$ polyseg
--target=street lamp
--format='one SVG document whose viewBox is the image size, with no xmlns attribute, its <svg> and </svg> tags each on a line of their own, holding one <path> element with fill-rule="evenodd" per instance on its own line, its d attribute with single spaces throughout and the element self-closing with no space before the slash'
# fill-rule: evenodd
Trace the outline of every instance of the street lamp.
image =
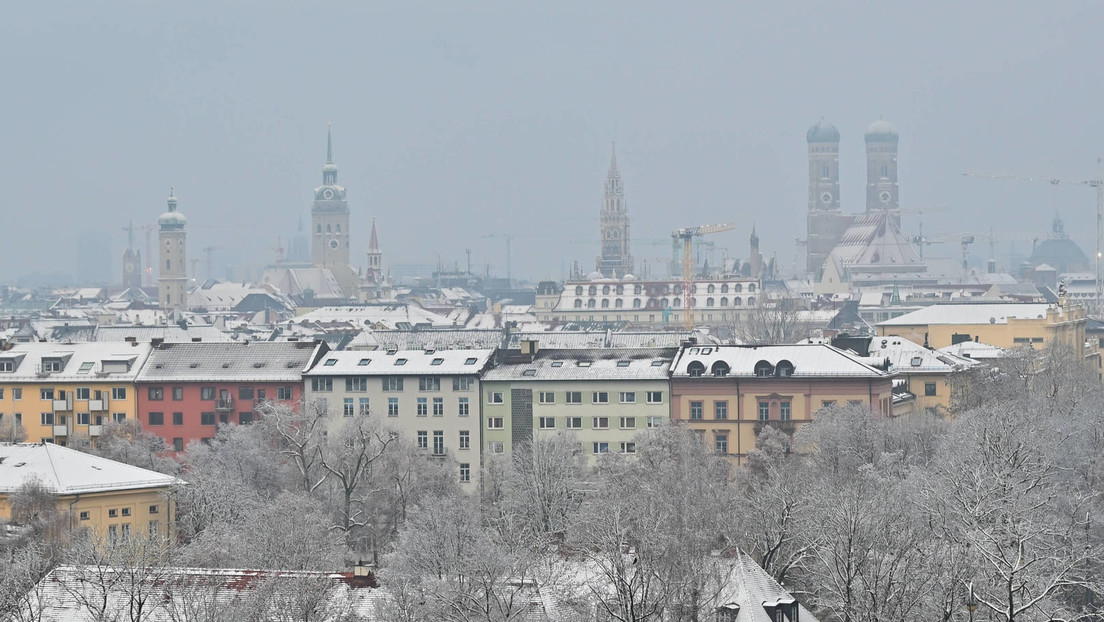
<svg viewBox="0 0 1104 622">
<path fill-rule="evenodd" d="M 968 592 L 965 604 L 969 614 L 969 618 L 970 622 L 973 622 L 974 618 L 974 612 L 976 611 L 978 604 L 973 588 L 972 583 L 968 584 Z"/>
</svg>

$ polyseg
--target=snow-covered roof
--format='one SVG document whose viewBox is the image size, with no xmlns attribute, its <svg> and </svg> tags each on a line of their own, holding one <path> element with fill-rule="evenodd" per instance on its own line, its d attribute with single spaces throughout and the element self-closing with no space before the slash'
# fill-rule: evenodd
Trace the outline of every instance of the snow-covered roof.
<svg viewBox="0 0 1104 622">
<path fill-rule="evenodd" d="M 187 343 L 198 339 L 205 342 L 231 341 L 230 336 L 211 326 L 190 326 L 184 329 L 177 325 L 166 326 L 102 326 L 95 329 L 92 335 L 92 340 L 99 342 L 124 342 L 129 338 L 133 338 L 140 343 L 148 343 L 155 339 L 159 339 L 165 342 Z"/>
<path fill-rule="evenodd" d="M 174 477 L 49 443 L 0 443 L 0 493 L 9 494 L 15 491 L 27 480 L 36 479 L 47 489 L 59 495 L 86 494 L 100 492 L 154 488 L 167 488 L 182 481 Z"/>
<path fill-rule="evenodd" d="M 981 342 L 967 341 L 937 349 L 940 352 L 953 355 L 958 357 L 979 360 L 999 359 L 1008 356 L 1008 351 L 1002 348 Z"/>
<path fill-rule="evenodd" d="M 448 327 L 454 324 L 445 317 L 431 312 L 412 304 L 395 304 L 393 305 L 336 306 L 319 308 L 296 318 L 295 322 L 347 322 L 362 327 L 367 326 L 371 327 L 378 326 L 389 328 L 411 328 L 417 325 L 428 325 Z"/>
<path fill-rule="evenodd" d="M 965 369 L 977 365 L 975 361 L 950 353 L 931 350 L 902 337 L 894 336 L 890 337 L 871 337 L 869 349 L 869 356 L 889 359 L 892 371 L 906 374 L 911 373 L 948 373 Z"/>
<path fill-rule="evenodd" d="M 484 381 L 511 381 L 516 380 L 537 381 L 588 380 L 666 380 L 671 362 L 676 352 L 675 348 L 635 348 L 613 349 L 601 348 L 592 350 L 582 349 L 542 349 L 534 356 L 512 353 L 507 359 L 488 371 L 484 376 Z"/>
<path fill-rule="evenodd" d="M 165 343 L 154 348 L 138 377 L 138 382 L 301 382 L 302 374 L 322 352 L 323 345 L 312 342 L 275 341 L 271 342 L 175 343 Z"/>
<path fill-rule="evenodd" d="M 0 378 L 4 381 L 40 382 L 81 381 L 85 382 L 131 380 L 135 378 L 150 354 L 150 346 L 146 344 L 108 343 L 84 343 L 66 344 L 37 342 L 15 344 L 12 349 L 0 353 L 0 362 L 11 362 L 12 372 L 0 371 Z"/>
<path fill-rule="evenodd" d="M 470 375 L 477 375 L 485 368 L 494 352 L 494 349 L 456 349 L 444 350 L 427 349 L 421 350 L 332 351 L 319 358 L 315 365 L 303 373 L 305 377 L 324 376 Z"/>
<path fill-rule="evenodd" d="M 948 325 L 991 324 L 1006 324 L 1009 318 L 1020 319 L 1045 319 L 1048 310 L 1054 310 L 1062 316 L 1063 310 L 1059 307 L 1044 303 L 998 303 L 996 304 L 963 304 L 933 305 L 881 322 L 878 326 Z"/>
<path fill-rule="evenodd" d="M 876 378 L 889 376 L 887 372 L 877 369 L 857 355 L 825 344 L 804 343 L 791 345 L 738 346 L 734 345 L 716 346 L 684 346 L 680 351 L 672 367 L 672 377 L 684 378 L 692 376 L 689 369 L 690 364 L 699 364 L 705 367 L 702 376 L 713 377 L 715 364 L 722 368 L 727 364 L 728 370 L 722 375 L 730 377 L 756 377 L 755 368 L 760 361 L 765 361 L 775 368 L 781 361 L 787 361 L 793 365 L 792 377 L 824 377 L 839 376 Z"/>
</svg>

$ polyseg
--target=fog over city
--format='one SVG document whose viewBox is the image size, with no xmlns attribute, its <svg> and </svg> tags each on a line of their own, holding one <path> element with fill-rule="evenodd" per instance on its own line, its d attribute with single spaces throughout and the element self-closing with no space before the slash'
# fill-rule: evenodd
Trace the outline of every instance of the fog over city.
<svg viewBox="0 0 1104 622">
<path fill-rule="evenodd" d="M 864 128 L 882 116 L 898 130 L 903 232 L 917 233 L 916 208 L 939 210 L 925 216 L 925 235 L 996 232 L 998 261 L 1030 253 L 1031 234 L 1046 235 L 1057 212 L 1082 249 L 1093 250 L 1093 193 L 1084 188 L 963 177 L 963 171 L 1088 179 L 1104 149 L 1104 74 L 1100 59 L 1104 6 L 1097 2 L 666 4 L 638 3 L 235 3 L 217 8 L 194 3 L 24 3 L 7 7 L 0 28 L 0 70 L 7 80 L 0 130 L 0 195 L 7 234 L 0 248 L 0 280 L 11 282 L 31 272 L 78 274 L 78 244 L 91 238 L 110 249 L 110 282 L 118 282 L 127 222 L 154 224 L 172 185 L 189 220 L 191 257 L 212 246 L 215 276 L 245 278 L 273 260 L 278 238 L 285 247 L 301 218 L 308 222 L 313 188 L 321 182 L 327 123 L 333 123 L 334 159 L 351 208 L 352 263 L 363 264 L 372 218 L 378 225 L 386 266 L 460 264 L 470 248 L 475 270 L 505 276 L 505 249 L 499 234 L 515 235 L 514 278 L 564 278 L 575 259 L 588 271 L 597 252 L 598 215 L 612 140 L 616 147 L 635 239 L 665 238 L 673 228 L 719 222 L 742 223 L 715 242 L 743 257 L 752 223 L 783 273 L 792 273 L 807 206 L 806 129 L 822 117 L 839 128 L 842 207 L 846 214 L 864 210 Z M 659 245 L 634 249 L 639 261 L 660 262 L 670 251 Z M 926 249 L 929 255 L 956 255 L 954 242 Z M 990 250 L 980 243 L 970 251 L 980 265 Z"/>
</svg>

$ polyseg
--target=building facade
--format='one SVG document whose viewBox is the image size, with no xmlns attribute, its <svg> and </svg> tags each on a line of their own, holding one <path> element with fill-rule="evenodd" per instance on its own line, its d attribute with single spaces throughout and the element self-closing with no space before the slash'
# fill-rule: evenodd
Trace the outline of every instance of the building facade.
<svg viewBox="0 0 1104 622">
<path fill-rule="evenodd" d="M 150 345 L 131 342 L 70 344 L 42 343 L 18 344 L 8 351 L 0 352 L 0 421 L 14 421 L 21 426 L 28 440 L 34 442 L 51 442 L 65 446 L 73 436 L 87 436 L 94 442 L 106 424 L 137 418 L 136 379 L 151 351 Z"/>
<path fill-rule="evenodd" d="M 622 182 L 616 161 L 616 154 L 614 149 L 607 175 L 603 202 L 600 217 L 600 245 L 601 253 L 597 259 L 596 266 L 597 271 L 607 278 L 622 278 L 633 272 L 633 261 L 630 248 L 630 232 L 629 221 Z"/>
<path fill-rule="evenodd" d="M 852 217 L 841 212 L 839 174 L 839 152 L 840 134 L 836 127 L 823 119 L 808 129 L 806 136 L 808 148 L 809 172 L 809 191 L 807 215 L 807 273 L 819 276 L 825 261 L 851 222 Z"/>
<path fill-rule="evenodd" d="M 636 454 L 636 436 L 646 429 L 667 424 L 671 418 L 668 373 L 676 348 L 663 348 L 540 350 L 537 341 L 521 343 L 521 349 L 503 352 L 501 361 L 484 375 L 483 390 L 485 460 L 506 458 L 518 447 L 530 442 L 536 437 L 566 431 L 574 436 L 591 466 L 605 453 Z"/>
<path fill-rule="evenodd" d="M 1080 354 L 1084 348 L 1087 321 L 1084 308 L 1073 303 L 1063 306 L 1041 303 L 994 303 L 990 304 L 964 304 L 934 305 L 879 323 L 876 327 L 879 337 L 899 336 L 931 348 L 942 348 L 967 341 L 975 341 L 1006 349 L 1027 346 L 1040 349 L 1054 343 L 1065 345 Z"/>
<path fill-rule="evenodd" d="M 186 219 L 177 209 L 178 202 L 171 188 L 167 202 L 168 210 L 158 218 L 159 234 L 159 263 L 158 300 L 161 308 L 168 313 L 176 309 L 186 309 L 188 284 L 187 273 L 186 230 Z"/>
<path fill-rule="evenodd" d="M 481 422 L 480 388 L 482 375 L 491 361 L 494 349 L 406 350 L 393 350 L 328 352 L 303 374 L 305 400 L 327 413 L 328 429 L 335 433 L 345 421 L 355 417 L 374 417 L 383 426 L 394 430 L 413 441 L 416 447 L 437 458 L 450 457 L 455 460 L 458 478 L 465 490 L 478 491 L 480 468 Z"/>
<path fill-rule="evenodd" d="M 683 284 L 680 280 L 646 281 L 631 279 L 618 280 L 601 278 L 566 282 L 555 305 L 546 309 L 549 294 L 538 297 L 536 315 L 543 321 L 627 322 L 632 324 L 653 326 L 682 325 L 687 311 L 684 307 Z M 759 279 L 742 277 L 697 279 L 691 286 L 691 320 L 696 325 L 723 322 L 736 315 L 756 309 L 760 303 L 761 287 Z"/>
<path fill-rule="evenodd" d="M 756 440 L 763 427 L 774 427 L 792 436 L 800 426 L 813 420 L 818 410 L 836 405 L 860 405 L 886 417 L 892 414 L 892 373 L 875 367 L 856 355 L 822 344 L 742 346 L 682 346 L 671 369 L 671 417 L 673 422 L 686 425 L 701 435 L 708 446 L 739 464 L 755 446 Z"/>
<path fill-rule="evenodd" d="M 149 357 L 138 376 L 136 389 L 138 418 L 146 430 L 162 437 L 176 451 L 182 451 L 190 441 L 213 439 L 218 425 L 253 423 L 257 407 L 264 402 L 285 402 L 297 407 L 302 398 L 302 372 L 311 367 L 329 349 L 323 342 L 283 342 L 155 343 Z"/>
<path fill-rule="evenodd" d="M 900 212 L 898 188 L 898 135 L 893 125 L 883 119 L 870 124 L 865 133 L 865 138 L 867 161 L 867 184 L 866 213 L 887 212 L 896 226 L 900 228 Z"/>
<path fill-rule="evenodd" d="M 322 170 L 323 176 L 323 184 L 314 190 L 314 198 L 311 211 L 312 219 L 312 262 L 315 267 L 330 268 L 349 266 L 350 250 L 349 210 L 345 188 L 337 184 L 338 169 L 333 160 L 331 130 L 327 130 L 327 158 Z"/>
</svg>

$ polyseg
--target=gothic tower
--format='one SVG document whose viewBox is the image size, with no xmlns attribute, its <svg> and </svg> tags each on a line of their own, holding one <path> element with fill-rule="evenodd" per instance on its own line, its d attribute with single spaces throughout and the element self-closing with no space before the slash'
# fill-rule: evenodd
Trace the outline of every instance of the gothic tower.
<svg viewBox="0 0 1104 622">
<path fill-rule="evenodd" d="M 367 256 L 368 265 L 367 266 L 366 280 L 372 283 L 379 284 L 382 280 L 382 252 L 379 247 L 375 220 L 373 219 Z"/>
<path fill-rule="evenodd" d="M 759 239 L 754 224 L 753 229 L 749 240 L 750 244 L 749 256 L 750 270 L 750 276 L 753 278 L 762 278 L 762 256 L 759 247 Z"/>
<path fill-rule="evenodd" d="M 169 209 L 158 218 L 159 232 L 159 263 L 158 298 L 161 309 L 167 312 L 176 309 L 186 309 L 187 303 L 186 240 L 186 219 L 177 209 L 177 201 L 171 188 L 167 203 Z"/>
<path fill-rule="evenodd" d="M 327 160 L 322 170 L 323 176 L 323 184 L 314 190 L 314 199 L 311 211 L 312 217 L 312 264 L 316 267 L 345 269 L 349 264 L 349 210 L 344 187 L 337 185 L 337 166 L 333 163 L 331 130 L 327 129 Z"/>
<path fill-rule="evenodd" d="M 597 259 L 597 270 L 605 277 L 620 278 L 633 271 L 633 260 L 630 253 L 629 222 L 620 174 L 617 167 L 615 149 L 613 149 L 605 186 L 605 192 L 600 217 L 600 242 L 601 254 Z"/>
<path fill-rule="evenodd" d="M 898 191 L 898 163 L 897 159 L 898 135 L 893 126 L 885 120 L 878 120 L 871 124 L 866 131 L 865 136 L 867 159 L 867 184 L 866 213 L 887 211 L 896 225 L 900 227 L 900 213 Z"/>
<path fill-rule="evenodd" d="M 806 136 L 809 156 L 809 197 L 807 217 L 807 273 L 818 276 L 829 254 L 841 238 L 852 218 L 841 213 L 839 177 L 839 152 L 840 134 L 835 126 L 822 119 L 807 130 Z"/>
<path fill-rule="evenodd" d="M 139 251 L 135 249 L 134 242 L 134 230 L 133 223 L 129 222 L 127 227 L 128 237 L 128 245 L 122 257 L 123 279 L 122 284 L 124 288 L 132 289 L 141 287 L 142 277 L 142 266 L 141 255 Z"/>
</svg>

